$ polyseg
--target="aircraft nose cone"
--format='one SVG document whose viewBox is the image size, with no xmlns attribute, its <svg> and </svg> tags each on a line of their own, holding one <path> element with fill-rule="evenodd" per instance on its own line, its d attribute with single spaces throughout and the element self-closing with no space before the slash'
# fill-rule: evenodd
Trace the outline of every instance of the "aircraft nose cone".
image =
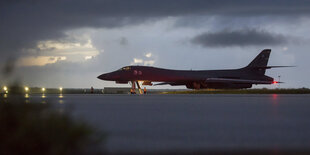
<svg viewBox="0 0 310 155">
<path fill-rule="evenodd" d="M 103 80 L 108 80 L 108 76 L 109 77 L 107 74 L 104 74 L 100 75 L 96 78 Z"/>
<path fill-rule="evenodd" d="M 103 80 L 114 81 L 119 80 L 120 76 L 116 73 L 114 72 L 110 72 L 112 73 L 106 73 L 99 76 L 96 78 Z"/>
</svg>

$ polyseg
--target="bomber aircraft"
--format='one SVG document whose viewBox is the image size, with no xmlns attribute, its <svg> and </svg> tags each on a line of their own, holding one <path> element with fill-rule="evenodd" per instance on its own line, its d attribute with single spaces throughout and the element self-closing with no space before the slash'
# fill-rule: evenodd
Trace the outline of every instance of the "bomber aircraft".
<svg viewBox="0 0 310 155">
<path fill-rule="evenodd" d="M 257 55 L 253 61 L 245 67 L 237 69 L 215 70 L 175 70 L 159 68 L 147 66 L 127 66 L 113 72 L 103 74 L 97 77 L 102 80 L 114 81 L 120 84 L 128 84 L 129 81 L 132 85 L 132 89 L 135 93 L 135 83 L 141 93 L 141 88 L 138 82 L 142 81 L 142 85 L 163 85 L 168 84 L 172 86 L 179 86 L 184 85 L 190 89 L 202 89 L 206 88 L 221 89 L 236 89 L 251 88 L 254 83 L 255 85 L 262 84 L 271 84 L 282 83 L 275 80 L 271 77 L 265 75 L 265 70 L 278 67 L 293 67 L 291 66 L 267 66 L 271 49 L 264 49 L 261 53 Z M 155 84 L 154 82 L 161 82 Z"/>
</svg>

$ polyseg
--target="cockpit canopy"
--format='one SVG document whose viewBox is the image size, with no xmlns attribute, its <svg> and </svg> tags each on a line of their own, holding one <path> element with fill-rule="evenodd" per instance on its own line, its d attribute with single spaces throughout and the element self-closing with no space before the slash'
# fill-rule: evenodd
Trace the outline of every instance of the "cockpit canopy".
<svg viewBox="0 0 310 155">
<path fill-rule="evenodd" d="M 118 70 L 126 71 L 131 70 L 131 67 L 129 66 L 125 66 L 127 67 L 124 67 Z"/>
</svg>

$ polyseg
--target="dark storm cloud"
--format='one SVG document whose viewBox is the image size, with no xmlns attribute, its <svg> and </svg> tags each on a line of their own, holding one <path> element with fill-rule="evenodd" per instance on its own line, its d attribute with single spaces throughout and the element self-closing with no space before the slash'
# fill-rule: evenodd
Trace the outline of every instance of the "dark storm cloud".
<svg viewBox="0 0 310 155">
<path fill-rule="evenodd" d="M 206 47 L 218 47 L 239 46 L 248 46 L 275 45 L 280 45 L 288 42 L 287 37 L 283 36 L 283 35 L 271 33 L 266 31 L 253 29 L 245 29 L 241 30 L 237 30 L 233 31 L 227 30 L 222 31 L 213 33 L 204 33 L 195 37 L 191 40 L 192 43 L 200 45 Z"/>
<path fill-rule="evenodd" d="M 310 11 L 310 1 L 302 0 L 276 0 L 272 1 L 268 0 L 238 0 L 234 1 L 228 0 L 147 0 L 55 0 L 35 0 L 29 1 L 5 0 L 0 2 L 0 50 L 2 57 L 9 55 L 18 55 L 23 49 L 32 48 L 38 41 L 65 38 L 64 31 L 87 27 L 96 28 L 111 28 L 140 23 L 147 20 L 152 20 L 170 16 L 177 16 L 179 17 L 191 15 L 197 15 L 210 16 L 214 15 L 221 16 L 295 16 L 301 16 L 308 15 Z"/>
</svg>

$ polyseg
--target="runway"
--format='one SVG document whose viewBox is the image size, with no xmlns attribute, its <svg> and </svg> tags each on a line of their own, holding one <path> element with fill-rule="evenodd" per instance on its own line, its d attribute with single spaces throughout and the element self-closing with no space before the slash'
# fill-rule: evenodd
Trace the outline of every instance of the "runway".
<svg viewBox="0 0 310 155">
<path fill-rule="evenodd" d="M 310 95 L 278 95 L 274 94 L 272 95 L 65 95 L 60 97 L 57 95 L 48 95 L 43 98 L 39 95 L 30 95 L 28 99 L 31 102 L 38 102 L 46 104 L 54 103 L 55 107 L 68 112 L 78 119 L 84 120 L 108 134 L 108 138 L 104 147 L 110 152 L 130 152 L 134 151 L 145 152 L 177 150 L 183 150 L 187 151 L 196 150 L 233 150 L 254 149 L 258 150 L 262 149 L 275 150 L 287 149 L 300 150 L 309 149 L 310 143 Z"/>
</svg>

